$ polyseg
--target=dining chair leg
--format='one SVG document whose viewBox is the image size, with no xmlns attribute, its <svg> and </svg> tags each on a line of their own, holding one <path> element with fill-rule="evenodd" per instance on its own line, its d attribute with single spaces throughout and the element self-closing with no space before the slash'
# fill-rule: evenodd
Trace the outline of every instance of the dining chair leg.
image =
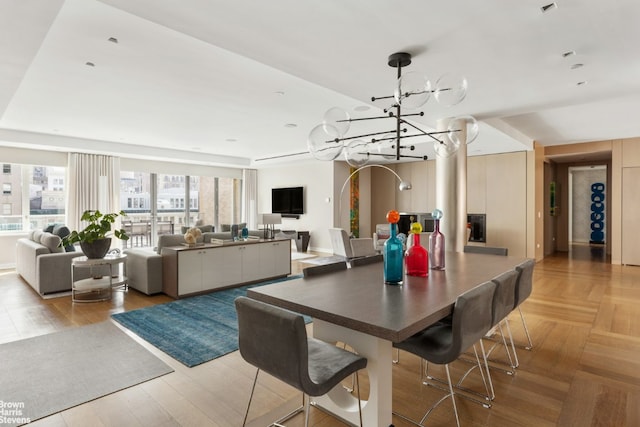
<svg viewBox="0 0 640 427">
<path fill-rule="evenodd" d="M 495 392 L 492 381 L 491 376 L 489 369 L 489 365 L 486 351 L 485 350 L 484 345 L 482 340 L 480 340 L 480 345 L 484 363 L 487 375 L 489 385 L 490 393 L 489 395 L 492 402 L 495 398 Z"/>
<path fill-rule="evenodd" d="M 248 402 L 242 426 L 244 427 L 246 424 L 247 419 L 252 399 L 257 381 L 258 375 L 260 370 L 258 369 L 257 368 L 253 383 L 250 395 L 250 398 Z"/>
<path fill-rule="evenodd" d="M 310 407 L 310 400 L 311 400 L 309 396 L 305 399 L 305 395 L 303 392 L 303 403 L 305 415 L 305 427 L 308 427 L 309 423 Z"/>
<path fill-rule="evenodd" d="M 445 369 L 447 377 L 449 388 L 449 393 L 450 394 L 446 395 L 430 408 L 420 421 L 419 425 L 423 425 L 425 421 L 430 414 L 433 409 L 434 409 L 442 402 L 448 397 L 451 397 L 457 427 L 460 427 L 460 425 L 455 398 L 455 394 L 454 392 L 450 374 L 449 365 L 445 363 Z"/>
<path fill-rule="evenodd" d="M 520 307 L 518 305 L 518 311 L 519 311 L 523 326 L 528 343 L 529 344 L 524 347 L 526 350 L 531 350 L 533 347 L 532 341 L 530 336 L 524 316 L 522 311 Z"/>
<path fill-rule="evenodd" d="M 513 368 L 517 368 L 519 366 L 519 362 L 513 338 L 512 332 L 510 327 L 510 323 L 507 318 L 505 318 L 505 322 L 509 336 L 509 338 L 511 346 L 513 353 L 514 360 L 513 363 L 514 363 Z"/>
</svg>

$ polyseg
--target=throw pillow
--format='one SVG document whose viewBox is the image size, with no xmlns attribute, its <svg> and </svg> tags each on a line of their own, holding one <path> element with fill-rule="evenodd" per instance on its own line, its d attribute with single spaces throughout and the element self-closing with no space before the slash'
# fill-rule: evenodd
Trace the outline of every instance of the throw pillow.
<svg viewBox="0 0 640 427">
<path fill-rule="evenodd" d="M 58 236 L 62 239 L 70 234 L 70 231 L 68 227 L 63 224 L 57 224 L 53 229 L 52 234 Z M 74 245 L 68 245 L 63 248 L 67 252 L 75 252 L 76 250 Z"/>
<path fill-rule="evenodd" d="M 32 240 L 35 242 L 40 243 L 43 232 L 43 231 L 38 229 L 33 231 Z"/>
<path fill-rule="evenodd" d="M 52 233 L 54 228 L 56 224 L 50 224 L 42 231 Z"/>
<path fill-rule="evenodd" d="M 59 246 L 61 239 L 60 237 L 48 232 L 41 233 L 42 234 L 40 243 L 48 248 L 51 253 L 58 253 L 65 252 L 63 248 Z"/>
<path fill-rule="evenodd" d="M 221 224 L 221 232 L 230 232 L 231 230 L 231 224 Z"/>
</svg>

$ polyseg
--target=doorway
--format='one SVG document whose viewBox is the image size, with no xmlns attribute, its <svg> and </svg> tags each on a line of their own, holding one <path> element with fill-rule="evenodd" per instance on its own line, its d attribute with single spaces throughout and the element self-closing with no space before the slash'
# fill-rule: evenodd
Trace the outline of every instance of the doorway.
<svg viewBox="0 0 640 427">
<path fill-rule="evenodd" d="M 588 166 L 573 166 L 568 168 L 568 184 L 569 190 L 568 199 L 568 237 L 570 251 L 576 251 L 576 255 L 580 254 L 589 254 L 590 258 L 598 259 L 602 258 L 606 259 L 607 224 L 607 196 L 608 192 L 607 171 L 607 165 L 590 165 Z"/>
</svg>

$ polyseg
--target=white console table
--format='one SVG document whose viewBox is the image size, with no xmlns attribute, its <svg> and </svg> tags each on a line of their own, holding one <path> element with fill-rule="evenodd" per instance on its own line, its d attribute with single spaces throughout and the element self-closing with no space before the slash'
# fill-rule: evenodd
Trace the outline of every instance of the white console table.
<svg viewBox="0 0 640 427">
<path fill-rule="evenodd" d="M 113 288 L 123 286 L 126 288 L 127 281 L 125 269 L 125 265 L 126 255 L 109 255 L 100 259 L 90 259 L 85 256 L 74 258 L 71 265 L 72 273 L 72 302 L 94 302 L 107 300 L 111 299 Z M 76 279 L 76 269 L 90 269 L 92 277 L 80 279 Z"/>
<path fill-rule="evenodd" d="M 163 292 L 168 295 L 177 298 L 265 280 L 278 277 L 285 277 L 291 273 L 291 244 L 289 239 L 261 239 L 245 241 L 226 242 L 222 245 L 203 244 L 198 246 L 180 246 L 166 247 L 162 248 L 163 282 Z"/>
</svg>

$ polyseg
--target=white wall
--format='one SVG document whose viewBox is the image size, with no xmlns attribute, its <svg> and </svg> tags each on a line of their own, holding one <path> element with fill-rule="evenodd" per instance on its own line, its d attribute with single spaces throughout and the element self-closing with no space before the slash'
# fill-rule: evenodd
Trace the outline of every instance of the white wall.
<svg viewBox="0 0 640 427">
<path fill-rule="evenodd" d="M 333 162 L 327 161 L 308 160 L 299 162 L 263 167 L 257 171 L 258 193 L 258 213 L 266 213 L 271 212 L 271 188 L 300 186 L 304 187 L 304 205 L 305 213 L 300 215 L 300 219 L 283 218 L 280 228 L 286 230 L 309 231 L 311 236 L 309 246 L 311 250 L 330 253 L 332 252 L 328 229 L 333 227 L 334 196 Z"/>
</svg>

